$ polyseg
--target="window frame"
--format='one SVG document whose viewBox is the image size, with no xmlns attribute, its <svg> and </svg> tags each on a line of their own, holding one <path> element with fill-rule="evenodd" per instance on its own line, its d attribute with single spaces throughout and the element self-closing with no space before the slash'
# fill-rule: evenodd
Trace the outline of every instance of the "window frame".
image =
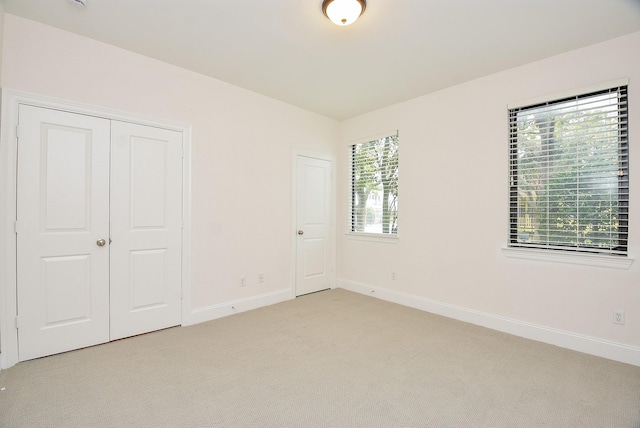
<svg viewBox="0 0 640 428">
<path fill-rule="evenodd" d="M 509 217 L 507 248 L 503 248 L 504 255 L 510 257 L 545 260 L 612 267 L 628 268 L 634 260 L 628 259 L 629 243 L 629 147 L 628 124 L 628 79 L 617 79 L 619 80 L 604 83 L 587 88 L 582 88 L 569 92 L 508 105 L 509 167 L 509 179 L 508 183 L 509 197 Z M 519 221 L 518 200 L 518 134 L 517 123 L 518 113 L 532 111 L 543 106 L 561 105 L 570 101 L 578 101 L 591 98 L 601 94 L 614 92 L 618 94 L 618 113 L 623 119 L 618 121 L 618 169 L 624 172 L 618 179 L 618 218 L 619 224 L 617 232 L 618 246 L 611 248 L 603 248 L 575 245 L 559 245 L 550 240 L 533 243 L 523 243 L 518 240 Z M 629 260 L 614 260 L 621 258 Z"/>
</svg>

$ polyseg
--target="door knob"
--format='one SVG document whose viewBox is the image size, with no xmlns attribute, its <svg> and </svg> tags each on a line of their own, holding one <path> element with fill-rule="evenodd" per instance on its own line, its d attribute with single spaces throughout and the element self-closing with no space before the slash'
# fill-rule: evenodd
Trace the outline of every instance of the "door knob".
<svg viewBox="0 0 640 428">
<path fill-rule="evenodd" d="M 96 244 L 101 247 L 105 245 L 106 243 L 105 239 L 100 239 L 96 241 Z"/>
<path fill-rule="evenodd" d="M 298 230 L 297 234 L 299 235 L 303 235 L 304 233 L 304 231 L 300 230 Z"/>
</svg>

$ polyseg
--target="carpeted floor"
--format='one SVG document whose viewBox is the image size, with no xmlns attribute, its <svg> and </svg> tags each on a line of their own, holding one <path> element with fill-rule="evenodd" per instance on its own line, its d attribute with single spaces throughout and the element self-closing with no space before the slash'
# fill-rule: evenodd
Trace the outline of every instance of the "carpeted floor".
<svg viewBox="0 0 640 428">
<path fill-rule="evenodd" d="M 593 427 L 640 428 L 640 367 L 623 364 L 515 337 L 342 290 L 332 290 L 190 327 L 175 328 L 23 363 L 0 373 L 0 428 L 37 427 L 496 427 Z"/>
</svg>

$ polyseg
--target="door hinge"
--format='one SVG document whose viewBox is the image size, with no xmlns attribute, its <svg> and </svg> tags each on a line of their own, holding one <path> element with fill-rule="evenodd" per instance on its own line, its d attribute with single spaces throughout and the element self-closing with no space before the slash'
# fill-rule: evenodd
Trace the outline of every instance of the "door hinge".
<svg viewBox="0 0 640 428">
<path fill-rule="evenodd" d="M 16 329 L 19 329 L 19 318 L 17 315 L 15 318 L 15 323 Z"/>
<path fill-rule="evenodd" d="M 15 221 L 14 224 L 14 230 L 17 235 L 18 232 L 18 221 Z"/>
<path fill-rule="evenodd" d="M 20 128 L 17 124 L 16 127 L 16 139 L 20 138 L 19 137 L 19 130 Z"/>
</svg>

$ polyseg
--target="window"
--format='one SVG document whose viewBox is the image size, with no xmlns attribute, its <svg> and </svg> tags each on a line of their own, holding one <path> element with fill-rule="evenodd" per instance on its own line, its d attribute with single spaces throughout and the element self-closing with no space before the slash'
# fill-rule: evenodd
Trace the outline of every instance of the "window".
<svg viewBox="0 0 640 428">
<path fill-rule="evenodd" d="M 620 86 L 600 91 L 524 107 L 509 109 L 510 131 L 510 215 L 509 246 L 621 255 L 627 254 L 629 184 L 628 163 L 627 86 Z"/>
<path fill-rule="evenodd" d="M 397 235 L 398 227 L 398 134 L 370 141 L 351 145 L 351 170 L 350 231 L 367 233 Z"/>
</svg>

